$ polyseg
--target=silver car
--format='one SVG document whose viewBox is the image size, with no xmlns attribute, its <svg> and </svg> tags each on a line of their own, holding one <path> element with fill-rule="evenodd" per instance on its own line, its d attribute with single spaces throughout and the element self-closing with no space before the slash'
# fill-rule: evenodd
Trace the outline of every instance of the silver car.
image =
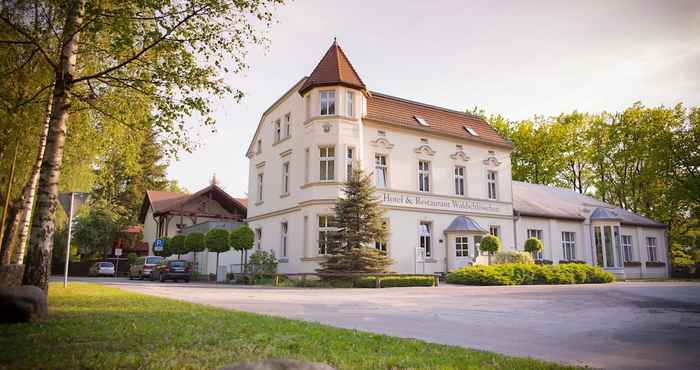
<svg viewBox="0 0 700 370">
<path fill-rule="evenodd" d="M 109 262 L 96 262 L 89 270 L 89 276 L 115 276 L 115 267 L 113 263 Z"/>
</svg>

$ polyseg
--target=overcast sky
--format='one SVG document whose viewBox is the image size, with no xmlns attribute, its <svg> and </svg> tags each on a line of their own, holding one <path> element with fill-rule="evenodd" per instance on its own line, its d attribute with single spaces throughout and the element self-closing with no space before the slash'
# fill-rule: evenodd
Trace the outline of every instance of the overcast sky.
<svg viewBox="0 0 700 370">
<path fill-rule="evenodd" d="M 310 73 L 336 37 L 366 85 L 372 90 L 457 110 L 478 107 L 490 114 L 501 114 L 513 120 L 528 118 L 536 114 L 554 115 L 575 110 L 589 112 L 618 111 L 640 100 L 647 106 L 684 104 L 700 106 L 700 1 L 496 1 L 310 1 L 298 0 L 277 9 L 277 21 L 270 31 L 271 44 L 268 50 L 252 49 L 247 60 L 251 67 L 244 75 L 226 76 L 230 84 L 245 91 L 247 96 L 240 104 L 224 101 L 214 106 L 218 132 L 196 129 L 201 145 L 193 154 L 184 154 L 169 167 L 169 176 L 192 192 L 206 186 L 214 172 L 227 192 L 235 196 L 245 196 L 247 191 L 248 163 L 245 152 L 262 113 L 301 77 Z"/>
</svg>

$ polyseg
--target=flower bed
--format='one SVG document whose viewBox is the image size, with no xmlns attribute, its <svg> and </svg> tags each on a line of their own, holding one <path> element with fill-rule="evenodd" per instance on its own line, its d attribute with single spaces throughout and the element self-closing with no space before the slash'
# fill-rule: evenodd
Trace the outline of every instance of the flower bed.
<svg viewBox="0 0 700 370">
<path fill-rule="evenodd" d="M 526 264 L 503 264 L 499 265 L 488 265 L 466 266 L 447 274 L 447 283 L 470 285 L 528 285 L 561 284 L 606 283 L 614 281 L 614 276 L 598 267 L 580 264 L 550 265 Z"/>
</svg>

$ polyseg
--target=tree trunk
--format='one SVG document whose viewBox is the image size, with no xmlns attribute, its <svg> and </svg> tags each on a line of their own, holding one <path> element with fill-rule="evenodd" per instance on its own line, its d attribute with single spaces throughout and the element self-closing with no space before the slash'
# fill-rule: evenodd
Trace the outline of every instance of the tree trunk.
<svg viewBox="0 0 700 370">
<path fill-rule="evenodd" d="M 52 103 L 51 95 L 48 100 L 46 116 L 39 144 L 39 148 L 37 154 L 32 170 L 30 178 L 23 188 L 19 204 L 16 205 L 16 213 L 12 216 L 8 230 L 8 236 L 3 242 L 3 258 L 2 263 L 5 264 L 5 250 L 7 247 L 7 252 L 12 264 L 19 264 L 23 263 L 29 231 L 30 223 L 39 176 L 47 139 Z"/>
<path fill-rule="evenodd" d="M 66 132 L 66 126 L 70 105 L 81 25 L 82 26 L 86 0 L 74 0 L 68 4 L 66 21 L 63 29 L 60 59 L 56 73 L 51 115 L 45 155 L 41 167 L 38 188 L 38 194 L 36 214 L 32 222 L 30 245 L 32 252 L 25 274 L 25 284 L 37 286 L 47 292 L 55 227 L 55 215 L 58 199 L 58 189 Z"/>
</svg>

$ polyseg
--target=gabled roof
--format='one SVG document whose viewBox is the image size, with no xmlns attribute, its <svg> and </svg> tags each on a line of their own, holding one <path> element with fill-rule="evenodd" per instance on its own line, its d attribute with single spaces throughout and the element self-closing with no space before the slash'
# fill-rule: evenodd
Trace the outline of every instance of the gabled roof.
<svg viewBox="0 0 700 370">
<path fill-rule="evenodd" d="M 623 225 L 654 227 L 664 228 L 666 225 L 615 206 L 606 203 L 594 198 L 569 189 L 533 184 L 517 181 L 512 181 L 513 207 L 515 213 L 522 216 L 542 217 L 583 221 L 586 217 L 587 212 L 591 212 L 591 218 L 601 220 L 617 220 Z"/>
<path fill-rule="evenodd" d="M 214 184 L 212 184 L 193 194 L 189 194 L 177 192 L 157 191 L 146 191 L 145 197 L 140 214 L 140 222 L 145 222 L 145 218 L 149 208 L 153 210 L 154 215 L 166 213 L 170 211 L 177 210 L 183 207 L 189 201 L 209 192 L 226 208 L 231 210 L 238 209 L 245 215 L 247 212 L 247 198 L 235 198 L 231 196 L 218 186 Z"/>
<path fill-rule="evenodd" d="M 439 134 L 445 134 L 463 139 L 513 149 L 512 143 L 500 136 L 498 132 L 480 117 L 466 113 L 408 100 L 372 91 L 367 100 L 367 110 L 366 119 L 388 124 Z M 421 125 L 416 117 L 422 118 L 428 126 Z M 470 128 L 475 131 L 478 136 L 471 135 L 466 128 Z"/>
<path fill-rule="evenodd" d="M 445 230 L 446 232 L 455 231 L 469 232 L 484 233 L 488 233 L 488 231 L 482 227 L 474 220 L 465 216 L 461 215 L 457 216 Z"/>
<path fill-rule="evenodd" d="M 347 57 L 335 39 L 331 46 L 318 64 L 299 90 L 299 94 L 303 95 L 308 91 L 315 87 L 321 86 L 340 85 L 356 88 L 366 92 L 366 87 Z"/>
</svg>

